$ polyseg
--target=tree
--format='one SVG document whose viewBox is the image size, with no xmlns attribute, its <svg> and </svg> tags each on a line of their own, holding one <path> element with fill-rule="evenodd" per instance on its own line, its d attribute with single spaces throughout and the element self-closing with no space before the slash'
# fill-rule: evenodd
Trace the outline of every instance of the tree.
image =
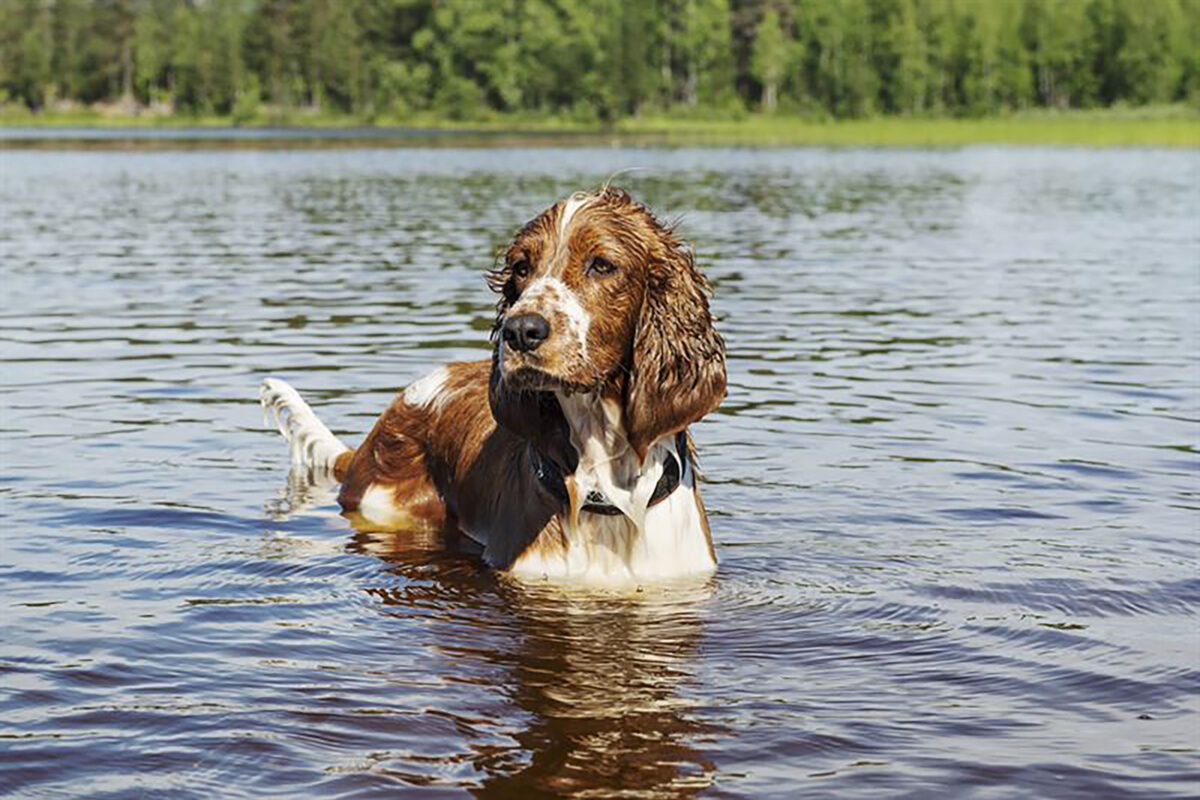
<svg viewBox="0 0 1200 800">
<path fill-rule="evenodd" d="M 730 23 L 730 10 L 727 0 L 687 0 L 683 12 L 683 25 L 681 35 L 681 53 L 685 64 L 682 92 L 683 102 L 693 108 L 699 105 L 710 108 L 728 106 L 734 93 L 734 69 Z"/>
<path fill-rule="evenodd" d="M 759 26 L 752 53 L 751 66 L 753 76 L 762 85 L 762 106 L 767 113 L 772 113 L 776 110 L 779 84 L 783 78 L 789 56 L 787 42 L 781 27 L 778 13 L 771 6 L 766 12 Z"/>
<path fill-rule="evenodd" d="M 894 5 L 884 7 L 878 24 L 876 65 L 881 79 L 884 108 L 889 111 L 909 115 L 921 113 L 925 107 L 929 69 L 925 38 L 920 28 L 914 0 L 895 0 Z"/>
<path fill-rule="evenodd" d="M 1200 0 L 624 0 L 0 0 L 0 101 L 36 109 L 62 102 L 152 104 L 169 99 L 178 112 L 256 115 L 263 100 L 280 110 L 302 105 L 361 116 L 402 115 L 433 106 L 454 119 L 532 112 L 611 120 L 642 113 L 687 108 L 691 114 L 757 105 L 768 113 L 790 108 L 842 118 L 873 114 L 986 114 L 1034 105 L 1054 107 L 1175 102 L 1200 95 Z"/>
<path fill-rule="evenodd" d="M 1038 0 L 1027 0 L 1025 8 L 1027 45 L 1032 53 L 1036 89 L 1044 105 L 1057 108 L 1089 105 L 1096 92 L 1095 77 L 1088 68 L 1088 43 L 1092 36 L 1092 24 L 1087 13 L 1087 0 L 1057 0 L 1053 2 Z"/>
<path fill-rule="evenodd" d="M 138 8 L 134 21 L 133 44 L 134 66 L 133 82 L 136 95 L 141 102 L 150 103 L 163 99 L 168 93 L 167 87 L 172 83 L 169 77 L 172 60 L 169 33 L 172 26 L 175 4 L 165 0 L 147 2 Z"/>
<path fill-rule="evenodd" d="M 299 10 L 291 0 L 263 0 L 249 15 L 245 30 L 245 44 L 246 64 L 257 76 L 267 98 L 273 103 L 284 106 L 292 106 L 299 101 L 298 80 L 301 73 L 295 26 Z"/>
<path fill-rule="evenodd" d="M 1187 51 L 1200 46 L 1196 40 L 1189 41 L 1185 33 L 1186 19 L 1177 0 L 1147 0 L 1139 9 L 1131 13 L 1126 7 L 1120 24 L 1125 33 L 1122 45 L 1116 54 L 1115 62 L 1125 84 L 1121 93 L 1127 99 L 1135 104 L 1168 102 L 1180 96 Z"/>
<path fill-rule="evenodd" d="M 45 5 L 35 0 L 25 0 L 14 7 L 8 4 L 0 18 L 0 74 L 7 92 L 31 108 L 37 109 L 43 106 L 53 85 L 52 67 L 51 20 Z"/>
<path fill-rule="evenodd" d="M 1180 97 L 1200 106 L 1200 47 L 1195 46 L 1196 41 L 1200 41 L 1200 3 L 1194 2 L 1180 4 L 1183 20 L 1178 34 L 1183 43 L 1193 43 L 1182 48 L 1181 66 Z"/>
<path fill-rule="evenodd" d="M 85 40 L 89 18 L 89 9 L 84 0 L 56 0 L 50 8 L 53 47 L 50 51 L 53 88 L 57 97 L 77 100 L 81 97 L 82 82 L 80 72 L 80 56 L 86 44 Z"/>
<path fill-rule="evenodd" d="M 627 3 L 622 0 L 609 0 L 609 17 L 612 21 L 605 50 L 610 86 L 610 94 L 616 105 L 606 117 L 637 116 L 654 91 L 656 81 L 650 58 L 655 49 L 653 45 L 653 6 L 644 2 Z"/>
</svg>

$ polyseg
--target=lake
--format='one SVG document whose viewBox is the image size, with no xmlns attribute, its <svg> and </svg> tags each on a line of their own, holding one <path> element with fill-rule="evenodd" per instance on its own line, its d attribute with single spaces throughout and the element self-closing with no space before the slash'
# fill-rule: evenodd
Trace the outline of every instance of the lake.
<svg viewBox="0 0 1200 800">
<path fill-rule="evenodd" d="M 973 148 L 950 150 L 678 149 L 611 146 L 246 148 L 85 149 L 68 143 L 0 150 L 0 256 L 5 300 L 0 318 L 0 609 L 0 793 L 37 797 L 367 796 L 396 794 L 808 797 L 1190 797 L 1200 779 L 1200 151 Z M 421 537 L 356 533 L 327 494 L 289 490 L 285 442 L 262 421 L 257 385 L 270 374 L 295 384 L 339 436 L 356 443 L 399 388 L 445 360 L 486 358 L 494 302 L 482 275 L 520 224 L 560 197 L 616 178 L 694 242 L 729 349 L 729 399 L 694 429 L 720 568 L 705 585 L 622 594 L 521 586 Z"/>
</svg>

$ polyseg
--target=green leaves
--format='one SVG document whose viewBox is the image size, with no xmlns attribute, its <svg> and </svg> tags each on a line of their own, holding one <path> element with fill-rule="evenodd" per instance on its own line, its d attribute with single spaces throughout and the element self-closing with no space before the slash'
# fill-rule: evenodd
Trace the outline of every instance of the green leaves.
<svg viewBox="0 0 1200 800">
<path fill-rule="evenodd" d="M 554 116 L 593 121 L 660 113 L 737 114 L 746 108 L 838 117 L 945 114 L 978 116 L 1038 105 L 1052 107 L 1161 103 L 1200 98 L 1200 3 L 1192 0 L 650 0 L 95 0 L 0 0 L 0 99 L 37 109 L 58 102 L 129 102 L 186 112 L 232 115 L 244 123 L 298 109 L 398 122 L 431 110 L 442 118 L 473 120 L 500 114 Z"/>
</svg>

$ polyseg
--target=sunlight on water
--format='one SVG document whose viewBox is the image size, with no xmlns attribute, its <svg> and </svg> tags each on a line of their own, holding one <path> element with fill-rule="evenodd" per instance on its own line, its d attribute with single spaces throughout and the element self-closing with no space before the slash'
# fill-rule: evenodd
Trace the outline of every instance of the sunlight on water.
<svg viewBox="0 0 1200 800">
<path fill-rule="evenodd" d="M 508 797 L 618 789 L 640 796 L 734 795 L 1188 796 L 1200 778 L 1197 508 L 1200 500 L 1200 156 L 1193 152 L 978 149 L 951 151 L 358 148 L 330 150 L 0 151 L 0 251 L 6 300 L 0 318 L 4 640 L 0 647 L 0 790 L 39 796 L 113 793 L 300 796 L 456 787 Z M 271 374 L 295 383 L 339 436 L 357 442 L 397 389 L 444 360 L 486 357 L 494 302 L 481 277 L 510 234 L 546 204 L 633 166 L 621 180 L 695 243 L 729 347 L 730 396 L 721 410 L 694 428 L 721 568 L 705 583 L 616 595 L 525 587 L 483 570 L 475 555 L 420 538 L 354 531 L 325 490 L 287 483 L 287 451 L 256 405 L 258 381 Z"/>
</svg>

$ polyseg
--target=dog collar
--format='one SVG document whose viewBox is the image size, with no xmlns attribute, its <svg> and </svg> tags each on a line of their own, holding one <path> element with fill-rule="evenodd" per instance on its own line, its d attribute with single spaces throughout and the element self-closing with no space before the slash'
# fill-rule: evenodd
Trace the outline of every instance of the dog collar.
<svg viewBox="0 0 1200 800">
<path fill-rule="evenodd" d="M 663 473 L 656 485 L 648 504 L 650 508 L 665 499 L 678 488 L 690 459 L 685 432 L 681 431 L 675 437 L 676 452 L 663 464 Z M 536 448 L 530 447 L 531 463 L 537 480 L 549 493 L 565 505 L 570 502 L 561 468 L 553 461 L 541 455 Z M 597 490 L 590 490 L 580 510 L 607 516 L 617 516 L 623 513 L 617 506 L 613 505 L 603 493 Z"/>
</svg>

